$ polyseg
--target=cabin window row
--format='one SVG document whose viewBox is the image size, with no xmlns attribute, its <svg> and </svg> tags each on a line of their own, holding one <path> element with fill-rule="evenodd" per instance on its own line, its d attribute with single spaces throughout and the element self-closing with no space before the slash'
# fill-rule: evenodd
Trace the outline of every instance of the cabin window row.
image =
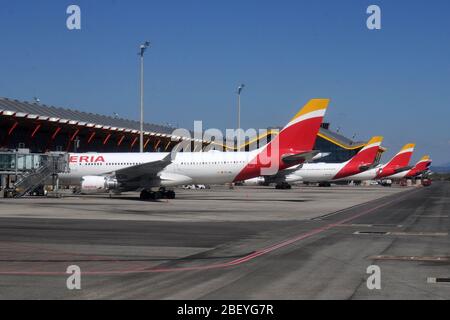
<svg viewBox="0 0 450 320">
<path fill-rule="evenodd" d="M 89 166 L 101 166 L 105 165 L 110 166 L 129 165 L 131 166 L 135 165 L 139 165 L 143 163 L 102 163 L 98 162 L 100 163 L 80 163 L 80 165 Z"/>
<path fill-rule="evenodd" d="M 208 165 L 212 164 L 214 165 L 221 164 L 234 164 L 245 163 L 245 161 L 220 161 L 216 162 L 181 162 L 181 165 Z"/>
</svg>

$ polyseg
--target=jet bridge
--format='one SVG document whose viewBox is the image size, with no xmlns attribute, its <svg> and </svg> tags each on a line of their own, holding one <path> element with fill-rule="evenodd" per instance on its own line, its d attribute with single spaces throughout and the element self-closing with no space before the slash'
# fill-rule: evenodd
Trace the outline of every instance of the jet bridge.
<svg viewBox="0 0 450 320">
<path fill-rule="evenodd" d="M 21 197 L 30 193 L 42 186 L 51 179 L 54 189 L 57 184 L 57 179 L 59 174 L 69 172 L 68 153 L 49 153 L 41 154 L 29 153 L 20 149 L 19 151 L 14 151 L 0 152 L 0 196 L 6 196 Z"/>
</svg>

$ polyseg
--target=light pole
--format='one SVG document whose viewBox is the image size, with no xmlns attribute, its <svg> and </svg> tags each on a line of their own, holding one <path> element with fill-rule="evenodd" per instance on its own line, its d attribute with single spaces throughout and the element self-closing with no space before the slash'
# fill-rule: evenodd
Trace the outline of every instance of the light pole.
<svg viewBox="0 0 450 320">
<path fill-rule="evenodd" d="M 238 132 L 237 141 L 237 148 L 239 152 L 240 142 L 240 138 L 241 120 L 241 100 L 240 98 L 242 90 L 245 88 L 245 84 L 241 84 L 238 88 L 237 90 L 238 100 L 238 119 L 237 128 Z"/>
<path fill-rule="evenodd" d="M 146 50 L 150 45 L 150 42 L 147 41 L 141 45 L 139 54 L 140 56 L 140 110 L 140 152 L 143 153 L 144 149 L 143 134 L 144 112 L 144 54 Z"/>
</svg>

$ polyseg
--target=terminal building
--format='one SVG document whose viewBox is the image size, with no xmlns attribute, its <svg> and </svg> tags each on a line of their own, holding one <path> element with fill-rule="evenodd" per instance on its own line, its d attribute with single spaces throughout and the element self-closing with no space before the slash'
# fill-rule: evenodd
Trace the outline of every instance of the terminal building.
<svg viewBox="0 0 450 320">
<path fill-rule="evenodd" d="M 28 149 L 32 152 L 39 152 L 43 153 L 51 151 L 70 152 L 139 152 L 139 122 L 91 113 L 83 112 L 71 109 L 59 108 L 36 103 L 23 102 L 5 98 L 0 98 L 0 149 Z M 169 151 L 175 145 L 185 138 L 172 135 L 174 128 L 146 123 L 144 127 L 144 150 L 149 152 L 154 151 Z"/>
<path fill-rule="evenodd" d="M 33 153 L 44 153 L 53 151 L 62 152 L 139 152 L 139 122 L 120 118 L 78 111 L 73 109 L 62 108 L 36 103 L 26 102 L 0 97 L 0 150 L 14 150 L 27 149 Z M 340 162 L 348 160 L 364 146 L 365 142 L 355 142 L 339 134 L 329 130 L 329 124 L 323 123 L 314 149 L 331 154 L 322 160 L 326 162 Z M 144 152 L 171 151 L 175 145 L 184 140 L 189 140 L 201 148 L 192 147 L 192 151 L 198 151 L 212 142 L 173 135 L 175 128 L 155 124 L 144 123 Z M 268 129 L 268 135 L 247 142 L 245 146 L 241 146 L 242 149 L 249 149 L 255 142 L 259 148 L 263 142 L 270 141 L 275 131 Z M 231 151 L 226 146 L 220 144 L 224 151 Z"/>
</svg>

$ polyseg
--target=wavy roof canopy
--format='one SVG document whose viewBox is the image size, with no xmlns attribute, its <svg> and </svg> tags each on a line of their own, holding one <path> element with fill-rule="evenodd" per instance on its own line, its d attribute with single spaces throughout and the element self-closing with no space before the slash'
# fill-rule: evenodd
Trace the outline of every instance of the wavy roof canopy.
<svg viewBox="0 0 450 320">
<path fill-rule="evenodd" d="M 51 106 L 43 104 L 24 102 L 0 97 L 0 110 L 7 110 L 32 115 L 43 116 L 51 118 L 57 118 L 71 121 L 91 123 L 98 125 L 116 127 L 136 130 L 140 130 L 140 122 L 121 118 L 116 118 L 108 116 L 85 112 L 69 109 Z M 159 133 L 170 134 L 174 131 L 174 128 L 155 124 L 145 123 L 144 126 L 144 131 Z"/>
</svg>

